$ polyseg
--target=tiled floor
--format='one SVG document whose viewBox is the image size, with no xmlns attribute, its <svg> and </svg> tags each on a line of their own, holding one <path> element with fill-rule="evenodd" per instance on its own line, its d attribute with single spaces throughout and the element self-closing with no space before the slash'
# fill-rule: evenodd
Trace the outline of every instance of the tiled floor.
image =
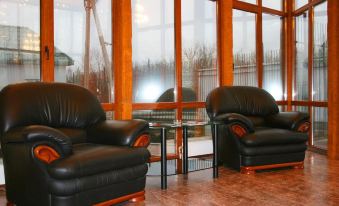
<svg viewBox="0 0 339 206">
<path fill-rule="evenodd" d="M 173 206 L 190 205 L 194 206 L 203 205 L 225 205 L 229 206 L 236 205 L 247 205 L 245 206 L 257 205 L 262 206 L 267 205 L 271 206 L 280 205 L 297 205 L 332 206 L 339 205 L 339 160 L 327 160 L 326 156 L 308 152 L 305 161 L 305 169 L 283 169 L 260 172 L 253 175 L 245 175 L 229 169 L 224 168 L 220 168 L 220 176 L 217 180 L 212 178 L 212 170 L 210 169 L 189 173 L 187 176 L 181 175 L 168 176 L 168 190 L 160 190 L 160 177 L 147 177 L 146 200 L 140 203 L 126 203 L 120 204 L 125 206 L 142 205 L 164 205 Z M 5 193 L 0 191 L 0 205 L 5 205 Z"/>
<path fill-rule="evenodd" d="M 145 202 L 136 204 L 126 203 L 121 205 L 164 205 L 168 206 L 177 205 L 190 205 L 194 206 L 201 205 L 225 205 L 229 206 L 234 205 L 267 205 L 271 206 L 278 205 L 307 205 L 322 206 L 339 205 L 339 160 L 327 160 L 326 156 L 308 152 L 306 157 L 304 169 L 287 169 L 273 170 L 260 172 L 254 175 L 245 175 L 229 169 L 223 168 L 220 169 L 220 177 L 217 179 L 212 179 L 212 169 L 189 173 L 188 176 L 181 175 L 169 177 L 168 189 L 164 191 L 160 189 L 160 179 L 156 177 L 149 177 L 147 181 Z"/>
</svg>

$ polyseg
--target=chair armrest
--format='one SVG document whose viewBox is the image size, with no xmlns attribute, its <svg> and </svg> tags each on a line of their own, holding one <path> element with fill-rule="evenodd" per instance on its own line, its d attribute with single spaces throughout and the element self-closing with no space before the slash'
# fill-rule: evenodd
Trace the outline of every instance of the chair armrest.
<svg viewBox="0 0 339 206">
<path fill-rule="evenodd" d="M 245 116 L 237 113 L 227 113 L 225 114 L 219 115 L 214 118 L 213 121 L 221 122 L 225 124 L 238 124 L 247 129 L 247 131 L 251 133 L 254 132 L 254 126 L 251 120 Z"/>
<path fill-rule="evenodd" d="M 37 154 L 43 154 L 46 159 L 46 155 L 50 155 L 58 158 L 67 156 L 72 153 L 72 144 L 70 139 L 63 133 L 56 129 L 47 126 L 37 125 L 30 125 L 32 126 L 18 127 L 10 130 L 4 134 L 3 139 L 3 144 L 18 143 L 34 143 L 34 153 L 37 158 Z M 49 163 L 52 161 L 44 161 Z"/>
<path fill-rule="evenodd" d="M 281 112 L 274 115 L 271 115 L 265 118 L 266 123 L 270 126 L 272 127 L 286 129 L 292 130 L 300 132 L 307 132 L 309 128 L 310 124 L 310 120 L 309 114 L 301 112 Z"/>
<path fill-rule="evenodd" d="M 107 120 L 98 123 L 94 125 L 87 129 L 88 141 L 94 143 L 112 145 L 129 146 L 131 147 L 136 146 L 140 146 L 147 147 L 150 141 L 150 139 L 147 132 L 149 127 L 147 121 L 143 120 Z"/>
</svg>

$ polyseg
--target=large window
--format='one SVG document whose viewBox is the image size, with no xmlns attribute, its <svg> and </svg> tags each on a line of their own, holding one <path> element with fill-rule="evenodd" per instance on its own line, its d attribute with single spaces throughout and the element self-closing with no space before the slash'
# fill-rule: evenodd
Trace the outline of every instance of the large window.
<svg viewBox="0 0 339 206">
<path fill-rule="evenodd" d="M 283 61 L 284 59 L 284 32 L 283 27 L 284 23 L 283 0 L 263 0 L 258 1 L 258 5 L 247 5 L 239 3 L 234 4 L 233 11 L 233 75 L 233 85 L 253 86 L 263 88 L 273 95 L 276 100 L 285 100 L 286 95 L 285 88 L 285 65 Z"/>
<path fill-rule="evenodd" d="M 218 86 L 216 24 L 216 3 L 208 0 L 184 0 L 180 1 L 168 0 L 132 0 L 132 28 L 133 34 L 132 38 L 133 56 L 133 101 L 134 105 L 133 118 L 139 118 L 154 122 L 172 122 L 176 120 L 187 121 L 201 120 L 208 121 L 204 106 L 205 99 L 210 91 Z M 190 153 L 191 156 L 208 154 L 212 152 L 211 136 L 210 127 L 191 127 L 189 133 L 189 143 L 194 142 L 204 152 L 196 153 Z M 181 140 L 181 130 L 173 130 L 168 133 L 168 149 L 170 158 L 179 159 Z M 151 148 L 152 153 L 156 155 L 159 150 L 159 131 L 151 130 L 152 139 Z M 175 19 L 176 9 L 181 8 L 173 5 L 180 2 L 182 12 Z M 176 62 L 179 58 L 181 61 Z"/>
<path fill-rule="evenodd" d="M 258 86 L 257 77 L 257 73 L 256 40 L 256 14 L 239 10 L 233 9 L 233 45 L 234 77 L 234 85 Z"/>
<path fill-rule="evenodd" d="M 327 67 L 328 59 L 327 23 L 327 1 L 321 4 L 314 7 L 313 40 L 313 73 L 312 77 L 313 87 L 312 91 L 313 101 L 318 101 L 327 102 L 328 92 L 328 88 L 327 84 L 328 80 L 328 71 Z M 326 107 L 313 107 L 313 116 L 314 114 L 313 123 L 313 142 L 314 146 L 324 149 L 327 149 L 327 135 L 328 111 Z"/>
<path fill-rule="evenodd" d="M 174 38 L 174 0 L 168 0 L 164 1 L 156 0 L 133 0 L 132 8 L 133 38 L 133 101 L 137 103 L 166 102 L 172 102 L 176 99 L 166 97 L 166 94 L 173 93 L 175 86 Z"/>
<path fill-rule="evenodd" d="M 40 1 L 38 0 L 25 1 L 9 0 L 2 0 L 0 3 L 0 89 L 1 89 L 8 84 L 13 83 L 32 81 L 40 81 Z"/>
<path fill-rule="evenodd" d="M 317 2 L 318 4 L 314 5 L 312 1 L 304 1 L 302 9 L 296 13 L 295 22 L 295 63 L 294 86 L 294 105 L 310 105 L 302 108 L 306 109 L 311 114 L 312 128 L 310 135 L 310 139 L 309 143 L 311 147 L 323 149 L 327 150 L 327 135 L 328 115 L 327 104 L 328 90 L 327 83 L 328 79 L 327 66 L 328 59 L 327 24 L 327 1 Z M 301 5 L 300 1 L 296 1 L 296 8 Z"/>
<path fill-rule="evenodd" d="M 265 7 L 277 10 L 282 10 L 283 8 L 283 0 L 262 0 L 262 4 L 264 8 Z"/>
<path fill-rule="evenodd" d="M 308 100 L 308 45 L 309 47 L 308 40 L 308 24 L 309 20 L 308 19 L 308 12 L 305 12 L 295 18 L 295 44 L 296 42 L 295 49 L 295 75 L 294 88 L 294 92 L 293 96 L 294 100 Z"/>
<path fill-rule="evenodd" d="M 277 100 L 281 100 L 285 99 L 284 96 L 284 72 L 282 61 L 282 28 L 282 18 L 279 16 L 271 15 L 267 14 L 263 14 L 262 33 L 263 31 L 263 83 L 262 87 L 270 93 L 271 93 L 273 97 Z"/>
<path fill-rule="evenodd" d="M 204 102 L 209 92 L 218 85 L 217 59 L 216 34 L 216 6 L 214 2 L 203 0 L 198 0 L 190 1 L 184 0 L 182 3 L 182 60 L 183 64 L 182 75 L 183 80 L 182 83 L 183 91 L 182 93 L 184 102 L 193 102 L 197 101 Z"/>
<path fill-rule="evenodd" d="M 295 9 L 297 9 L 305 5 L 310 1 L 308 0 L 295 0 Z"/>
<path fill-rule="evenodd" d="M 109 102 L 113 101 L 114 96 L 113 94 L 112 53 L 111 1 L 109 0 L 92 1 L 74 0 L 71 1 L 55 0 L 54 5 L 55 55 L 55 81 L 77 84 L 85 87 L 91 90 L 98 98 L 102 102 Z"/>
</svg>

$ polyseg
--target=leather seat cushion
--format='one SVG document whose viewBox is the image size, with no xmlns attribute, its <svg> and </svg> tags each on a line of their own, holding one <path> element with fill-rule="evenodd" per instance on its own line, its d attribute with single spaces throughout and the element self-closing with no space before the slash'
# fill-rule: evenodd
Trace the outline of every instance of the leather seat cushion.
<svg viewBox="0 0 339 206">
<path fill-rule="evenodd" d="M 69 179 L 86 176 L 93 175 L 100 173 L 107 172 L 113 170 L 117 170 L 147 163 L 150 156 L 149 151 L 145 148 L 135 148 L 116 146 L 107 145 L 103 145 L 88 143 L 84 143 L 82 144 L 77 144 L 73 145 L 73 154 L 63 159 L 57 160 L 51 163 L 47 168 L 48 172 L 52 178 L 59 179 Z"/>
<path fill-rule="evenodd" d="M 85 130 L 81 129 L 65 128 L 56 128 L 70 138 L 73 145 L 74 144 L 82 143 L 86 142 L 87 138 L 87 134 Z"/>
<path fill-rule="evenodd" d="M 308 140 L 308 135 L 304 133 L 295 132 L 290 130 L 281 129 L 273 128 L 256 128 L 254 133 L 251 133 L 241 138 L 240 137 L 241 144 L 242 143 L 246 146 L 251 146 L 255 147 L 259 146 L 272 145 L 293 144 L 304 143 Z"/>
<path fill-rule="evenodd" d="M 134 190 L 132 187 L 143 188 L 145 184 L 146 174 L 148 170 L 147 164 L 144 164 L 118 170 L 114 170 L 106 172 L 88 176 L 74 178 L 65 180 L 55 179 L 51 179 L 48 182 L 48 188 L 50 193 L 57 196 L 69 196 L 75 194 L 92 190 L 101 191 L 100 194 L 103 194 L 103 190 L 108 187 L 116 185 L 117 187 L 124 186 L 124 188 L 117 189 L 120 191 L 125 191 L 128 195 L 128 191 Z M 127 187 L 126 189 L 126 183 L 129 184 L 128 182 L 133 182 L 133 186 Z M 111 190 L 105 192 L 111 192 L 112 194 L 116 194 Z M 138 179 L 144 180 L 141 183 Z"/>
<path fill-rule="evenodd" d="M 242 155 L 249 156 L 268 155 L 279 154 L 304 152 L 307 148 L 306 144 L 302 143 L 299 144 L 295 144 L 277 145 L 268 146 L 250 147 L 243 146 L 240 148 L 240 152 Z"/>
</svg>

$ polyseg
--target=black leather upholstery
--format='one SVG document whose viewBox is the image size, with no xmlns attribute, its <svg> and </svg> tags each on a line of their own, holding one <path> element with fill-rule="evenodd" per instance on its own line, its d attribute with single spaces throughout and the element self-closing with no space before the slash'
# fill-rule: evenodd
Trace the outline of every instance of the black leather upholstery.
<svg viewBox="0 0 339 206">
<path fill-rule="evenodd" d="M 150 154 L 146 148 L 133 148 L 132 146 L 138 136 L 145 134 L 148 129 L 148 124 L 145 120 L 113 121 L 106 120 L 105 113 L 95 96 L 85 89 L 79 86 L 61 83 L 24 83 L 6 86 L 0 93 L 0 133 L 1 147 L 3 154 L 7 199 L 17 205 L 90 205 L 144 190 L 147 170 L 147 164 Z M 59 154 L 60 158 L 48 164 L 37 158 L 33 152 L 36 146 L 45 145 L 51 147 Z"/>
<path fill-rule="evenodd" d="M 255 87 L 239 86 L 229 87 L 225 86 L 214 89 L 208 96 L 206 102 L 206 110 L 211 120 L 223 123 L 219 127 L 219 138 L 218 145 L 220 153 L 218 154 L 220 163 L 238 170 L 242 167 L 293 162 L 299 162 L 304 160 L 305 151 L 307 147 L 306 144 L 308 137 L 308 133 L 297 132 L 298 127 L 302 124 L 309 121 L 309 114 L 298 112 L 279 112 L 279 109 L 273 97 L 266 91 Z M 232 128 L 232 125 L 239 125 L 243 130 L 244 134 L 239 136 Z"/>
<path fill-rule="evenodd" d="M 259 90 L 255 87 L 238 86 L 234 87 L 224 87 L 211 91 L 207 98 L 206 103 L 206 109 L 209 116 L 212 120 L 216 117 L 221 114 L 230 113 L 236 113 L 241 114 L 245 116 L 259 116 L 263 117 L 269 115 L 278 113 L 279 109 L 273 97 L 269 93 L 264 90 Z"/>
<path fill-rule="evenodd" d="M 102 144 L 107 144 L 125 146 L 132 146 L 136 139 L 140 134 L 144 132 L 148 129 L 148 125 L 143 121 L 138 120 L 120 121 L 111 120 L 109 121 L 104 121 L 99 123 L 92 126 L 87 129 L 88 137 L 88 141 L 90 142 Z"/>
<path fill-rule="evenodd" d="M 307 137 L 308 136 L 303 133 L 301 133 L 289 130 L 284 129 L 268 128 L 257 128 L 255 132 L 249 134 L 241 138 L 238 140 L 246 146 L 252 147 L 261 146 L 271 146 L 276 145 L 293 144 L 304 143 L 307 141 Z"/>
</svg>

